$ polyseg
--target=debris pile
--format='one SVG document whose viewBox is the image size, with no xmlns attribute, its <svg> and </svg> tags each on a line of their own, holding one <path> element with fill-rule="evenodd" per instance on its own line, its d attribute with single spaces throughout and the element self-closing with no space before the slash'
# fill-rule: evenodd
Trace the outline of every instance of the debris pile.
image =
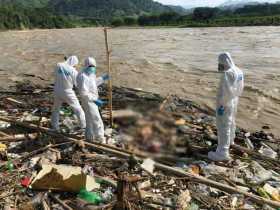
<svg viewBox="0 0 280 210">
<path fill-rule="evenodd" d="M 114 111 L 114 127 L 105 129 L 107 144 L 83 141 L 83 133 L 76 129 L 78 122 L 71 109 L 65 105 L 61 110 L 61 132 L 57 133 L 50 129 L 50 118 L 52 103 L 52 88 L 35 87 L 28 83 L 17 85 L 14 91 L 0 91 L 0 209 L 26 209 L 83 209 L 87 210 L 102 209 L 113 209 L 117 210 L 134 209 L 177 209 L 181 210 L 216 209 L 280 209 L 280 162 L 279 158 L 280 140 L 268 133 L 269 127 L 264 131 L 252 133 L 242 129 L 237 130 L 236 144 L 231 149 L 233 160 L 227 163 L 213 163 L 207 159 L 207 153 L 216 147 L 217 141 L 217 132 L 212 111 L 201 108 L 198 104 L 172 95 L 164 98 L 159 95 L 134 89 L 115 87 L 113 91 Z M 109 124 L 108 111 L 104 107 L 102 114 L 105 125 Z M 107 92 L 105 87 L 100 87 L 101 97 L 106 97 Z"/>
</svg>

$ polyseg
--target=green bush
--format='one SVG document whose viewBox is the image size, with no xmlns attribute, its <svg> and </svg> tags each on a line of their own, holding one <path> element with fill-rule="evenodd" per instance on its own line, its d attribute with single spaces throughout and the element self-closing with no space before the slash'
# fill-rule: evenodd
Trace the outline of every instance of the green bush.
<svg viewBox="0 0 280 210">
<path fill-rule="evenodd" d="M 116 27 L 124 25 L 124 19 L 119 17 L 117 18 L 113 18 L 112 23 L 111 21 L 111 25 L 116 26 Z"/>
<path fill-rule="evenodd" d="M 131 16 L 127 16 L 129 17 L 124 17 L 123 22 L 124 20 L 124 25 L 130 26 L 135 25 L 139 24 L 138 23 L 138 21 L 137 17 Z"/>
</svg>

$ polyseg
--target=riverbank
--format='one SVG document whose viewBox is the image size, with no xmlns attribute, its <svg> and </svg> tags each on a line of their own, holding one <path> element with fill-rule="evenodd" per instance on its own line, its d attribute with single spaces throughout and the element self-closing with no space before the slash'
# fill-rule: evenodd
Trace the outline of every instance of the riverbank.
<svg viewBox="0 0 280 210">
<path fill-rule="evenodd" d="M 187 98 L 215 110 L 215 100 L 219 77 L 217 73 L 217 57 L 220 52 L 225 51 L 231 52 L 236 63 L 244 71 L 246 84 L 244 94 L 240 100 L 238 115 L 237 119 L 238 125 L 251 131 L 259 130 L 269 127 L 269 131 L 279 136 L 280 108 L 279 84 L 280 78 L 279 70 L 280 27 L 235 27 L 231 28 L 197 28 L 139 29 L 112 29 L 109 33 L 113 51 L 112 53 L 113 85 L 122 86 L 145 90 L 161 94 L 163 97 L 172 94 Z M 106 59 L 104 39 L 104 33 L 102 28 L 81 28 L 77 29 L 39 30 L 19 32 L 11 31 L 0 33 L 0 51 L 4 53 L 0 58 L 0 82 L 1 88 L 9 88 L 9 86 L 25 80 L 30 80 L 35 83 L 47 86 L 53 83 L 53 72 L 56 63 L 62 61 L 64 57 L 74 54 L 79 56 L 82 65 L 84 58 L 90 55 L 96 58 L 98 65 L 98 76 L 106 71 Z"/>
</svg>

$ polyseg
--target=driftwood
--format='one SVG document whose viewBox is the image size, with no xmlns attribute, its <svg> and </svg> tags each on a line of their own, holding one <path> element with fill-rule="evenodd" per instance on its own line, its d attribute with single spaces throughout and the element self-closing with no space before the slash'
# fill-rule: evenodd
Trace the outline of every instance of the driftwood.
<svg viewBox="0 0 280 210">
<path fill-rule="evenodd" d="M 0 135 L 5 137 L 9 137 L 11 136 L 2 131 L 0 131 Z"/>
<path fill-rule="evenodd" d="M 205 178 L 201 176 L 192 174 L 176 168 L 170 167 L 166 165 L 158 163 L 155 163 L 155 168 L 177 176 L 184 177 L 191 181 L 204 184 L 215 188 L 228 193 L 234 193 L 241 194 L 249 198 L 253 201 L 259 204 L 267 204 L 271 206 L 276 208 L 280 208 L 280 202 L 273 201 L 238 189 L 209 179 Z M 37 126 L 32 124 L 28 124 L 20 122 L 6 118 L 0 117 L 0 120 L 12 123 L 23 127 L 35 129 L 48 134 L 52 136 L 60 137 L 76 143 L 80 143 L 81 141 L 74 138 L 67 137 L 61 134 L 54 132 L 47 128 Z M 130 158 L 132 154 L 129 154 L 124 151 L 120 151 L 116 150 L 111 147 L 109 149 L 108 145 L 103 144 L 99 144 L 84 142 L 84 144 L 92 147 L 99 150 L 124 158 Z"/>
<path fill-rule="evenodd" d="M 51 198 L 56 202 L 60 204 L 64 209 L 69 210 L 75 210 L 72 208 L 60 199 L 59 200 L 58 196 L 55 196 L 50 193 L 48 194 L 50 198 Z"/>
<path fill-rule="evenodd" d="M 115 200 L 108 204 L 97 206 L 93 204 L 88 203 L 85 201 L 79 198 L 74 202 L 73 202 L 75 205 L 75 209 L 78 210 L 110 210 L 112 209 L 116 202 Z"/>
<path fill-rule="evenodd" d="M 13 142 L 20 141 L 24 140 L 29 139 L 33 140 L 37 138 L 37 134 L 36 133 L 33 133 L 29 134 L 19 134 L 13 135 L 2 137 L 0 137 L 0 142 Z"/>
</svg>

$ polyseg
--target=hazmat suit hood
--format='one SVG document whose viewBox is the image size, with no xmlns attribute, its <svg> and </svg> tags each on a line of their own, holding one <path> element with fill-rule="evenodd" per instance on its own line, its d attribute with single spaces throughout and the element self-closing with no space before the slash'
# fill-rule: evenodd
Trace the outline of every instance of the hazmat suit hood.
<svg viewBox="0 0 280 210">
<path fill-rule="evenodd" d="M 97 67 L 96 62 L 96 60 L 92 57 L 88 57 L 87 59 L 86 57 L 84 64 L 86 68 L 89 67 Z"/>
<path fill-rule="evenodd" d="M 79 60 L 78 60 L 77 56 L 70 56 L 66 61 L 67 64 L 73 67 L 79 64 Z"/>
<path fill-rule="evenodd" d="M 235 67 L 234 61 L 233 60 L 230 54 L 230 53 L 227 52 L 225 53 L 220 54 L 218 59 L 219 67 L 219 71 L 226 71 L 230 69 Z"/>
<path fill-rule="evenodd" d="M 219 63 L 219 71 L 224 74 L 221 75 L 221 80 L 218 93 L 218 101 L 220 101 L 219 105 L 223 105 L 224 106 L 234 98 L 239 96 L 242 94 L 244 87 L 244 76 L 242 71 L 235 65 L 230 53 L 226 52 L 219 55 L 218 61 Z"/>
</svg>

